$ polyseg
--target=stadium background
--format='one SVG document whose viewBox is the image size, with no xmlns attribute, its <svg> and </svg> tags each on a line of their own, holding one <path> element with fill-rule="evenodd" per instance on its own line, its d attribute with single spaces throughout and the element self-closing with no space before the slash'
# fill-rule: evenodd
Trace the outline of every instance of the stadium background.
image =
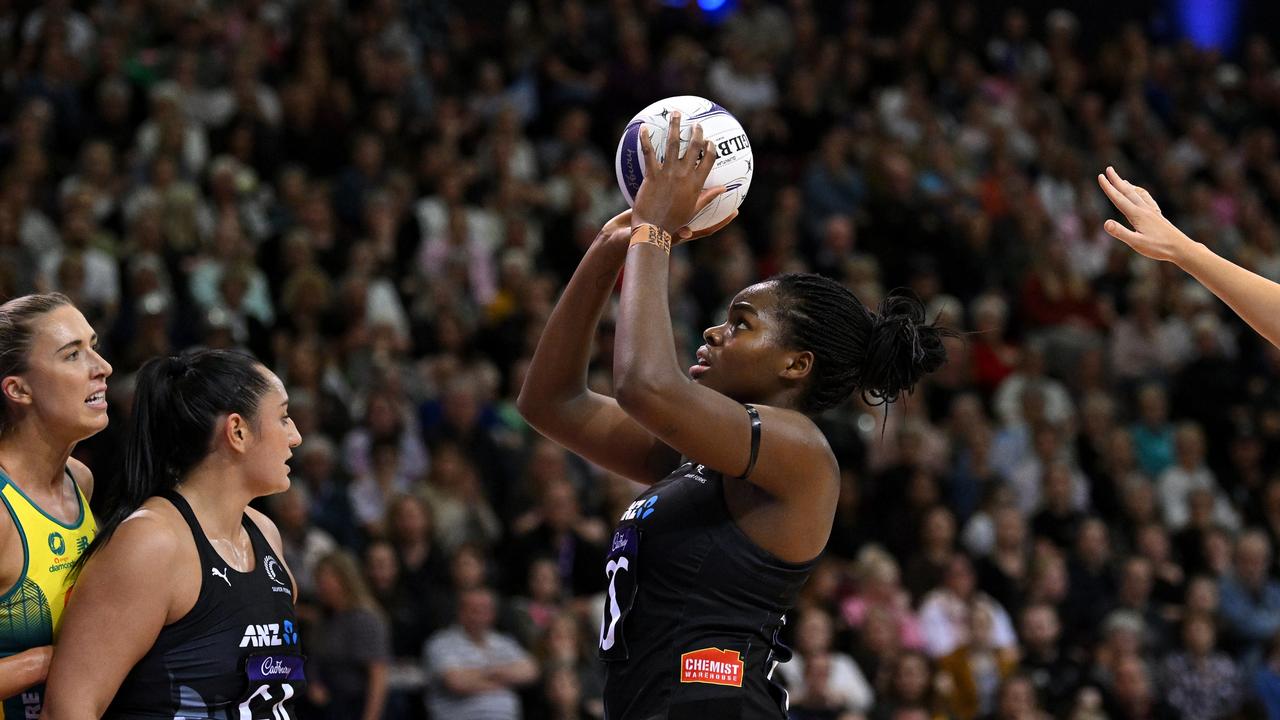
<svg viewBox="0 0 1280 720">
<path fill-rule="evenodd" d="M 732 227 L 673 255 L 672 309 L 685 358 L 737 288 L 781 270 L 808 269 L 840 277 L 870 306 L 892 288 L 911 287 L 946 324 L 971 333 L 951 345 L 952 362 L 889 412 L 854 401 L 822 418 L 845 477 L 831 545 L 791 620 L 799 661 L 784 670 L 796 718 L 1280 717 L 1280 601 L 1275 546 L 1280 537 L 1280 357 L 1177 269 L 1141 259 L 1100 231 L 1111 211 L 1092 178 L 1107 164 L 1150 189 L 1174 223 L 1236 262 L 1280 281 L 1280 167 L 1275 130 L 1280 110 L 1273 2 L 1098 2 L 1070 12 L 1042 2 L 601 2 L 53 1 L 0 5 L 0 298 L 45 289 L 68 293 L 96 326 L 113 366 L 111 427 L 76 451 L 107 484 L 117 468 L 133 373 L 146 358 L 196 344 L 251 348 L 285 379 L 304 444 L 295 455 L 294 491 L 264 504 L 280 524 L 300 583 L 314 690 L 304 717 L 361 718 L 370 680 L 390 668 L 385 717 L 498 718 L 599 717 L 600 674 L 594 656 L 603 537 L 636 491 L 534 435 L 514 411 L 514 396 L 545 316 L 597 228 L 622 207 L 611 159 L 622 122 L 666 94 L 703 94 L 730 108 L 747 127 L 758 163 L 750 196 Z M 461 590 L 496 588 L 495 629 L 538 662 L 538 681 L 465 699 L 441 694 L 441 678 L 460 658 L 449 645 Z M 611 340 L 606 322 L 590 382 L 608 390 Z M 487 625 L 484 604 L 462 610 L 472 627 Z"/>
</svg>

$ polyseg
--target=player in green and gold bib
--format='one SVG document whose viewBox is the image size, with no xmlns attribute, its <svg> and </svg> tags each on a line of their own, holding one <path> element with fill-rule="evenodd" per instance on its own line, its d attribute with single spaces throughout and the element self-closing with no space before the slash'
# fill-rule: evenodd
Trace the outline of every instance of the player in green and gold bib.
<svg viewBox="0 0 1280 720">
<path fill-rule="evenodd" d="M 0 305 L 0 720 L 12 720 L 38 717 L 44 702 L 43 688 L 61 618 L 71 592 L 76 563 L 95 536 L 98 529 L 88 506 L 94 480 L 88 469 L 69 455 L 77 443 L 107 427 L 106 381 L 113 369 L 96 351 L 97 337 L 83 315 L 62 294 L 27 295 Z"/>
</svg>

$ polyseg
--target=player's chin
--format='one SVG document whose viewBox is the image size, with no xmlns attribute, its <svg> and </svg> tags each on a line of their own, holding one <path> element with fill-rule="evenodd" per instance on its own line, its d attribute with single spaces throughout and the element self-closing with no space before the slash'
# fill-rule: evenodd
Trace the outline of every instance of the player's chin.
<svg viewBox="0 0 1280 720">
<path fill-rule="evenodd" d="M 264 483 L 262 495 L 269 495 L 282 493 L 288 491 L 292 485 L 288 470 L 287 469 L 279 475 Z"/>
</svg>

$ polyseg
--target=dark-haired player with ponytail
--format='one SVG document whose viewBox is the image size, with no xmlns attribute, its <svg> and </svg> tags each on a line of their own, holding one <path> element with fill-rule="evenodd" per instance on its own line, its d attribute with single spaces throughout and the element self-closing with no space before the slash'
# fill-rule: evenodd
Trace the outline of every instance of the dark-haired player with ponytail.
<svg viewBox="0 0 1280 720">
<path fill-rule="evenodd" d="M 282 720 L 293 718 L 293 701 L 304 687 L 304 673 L 294 611 L 295 584 L 281 553 L 281 538 L 274 524 L 248 505 L 254 498 L 285 491 L 289 485 L 287 462 L 301 439 L 287 411 L 287 396 L 279 378 L 255 360 L 235 351 L 202 350 L 150 361 L 139 371 L 121 487 L 110 493 L 99 538 L 90 547 L 66 616 L 48 679 L 44 717 L 53 720 L 175 718 Z"/>
<path fill-rule="evenodd" d="M 0 720 L 36 717 L 44 701 L 43 686 L 73 579 L 72 568 L 97 530 L 89 505 L 94 480 L 87 467 L 69 456 L 77 443 L 107 427 L 106 381 L 113 369 L 97 352 L 97 336 L 80 311 L 63 294 L 51 293 L 21 296 L 0 305 Z"/>
<path fill-rule="evenodd" d="M 623 515 L 611 541 L 605 570 L 609 581 L 599 647 L 606 664 L 605 706 L 608 720 L 785 718 L 786 694 L 769 680 L 773 665 L 790 657 L 777 634 L 830 533 L 839 490 L 839 468 L 812 416 L 859 393 L 875 401 L 892 402 L 945 360 L 941 329 L 926 325 L 919 302 L 893 297 L 874 313 L 839 283 L 814 275 L 784 275 L 744 289 L 731 302 L 726 323 L 706 329 L 696 365 L 686 374 L 678 367 L 668 303 L 670 245 L 694 238 L 685 225 L 701 205 L 723 189 L 698 194 L 716 156 L 696 126 L 686 156 L 678 159 L 679 117 L 673 114 L 665 163 L 660 163 L 642 133 L 647 174 L 632 210 L 609 222 L 589 249 L 556 306 L 541 337 L 519 399 L 519 409 L 538 430 L 603 467 L 650 486 Z M 620 271 L 625 268 L 614 358 L 615 399 L 588 391 L 585 379 L 594 332 Z"/>
</svg>

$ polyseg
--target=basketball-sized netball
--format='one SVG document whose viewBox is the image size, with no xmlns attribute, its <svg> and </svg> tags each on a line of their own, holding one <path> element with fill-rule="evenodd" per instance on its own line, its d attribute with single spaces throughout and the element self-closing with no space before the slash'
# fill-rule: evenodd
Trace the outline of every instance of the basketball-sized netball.
<svg viewBox="0 0 1280 720">
<path fill-rule="evenodd" d="M 671 112 L 679 111 L 681 118 L 680 157 L 685 154 L 695 124 L 701 124 L 705 138 L 714 144 L 718 157 L 704 187 L 725 186 L 727 191 L 700 211 L 689 224 L 690 229 L 697 230 L 715 226 L 741 205 L 750 186 L 753 170 L 753 157 L 749 140 L 741 124 L 725 108 L 705 98 L 694 96 L 674 96 L 655 102 L 635 115 L 627 125 L 617 149 L 615 168 L 619 186 L 629 205 L 633 205 L 646 171 L 639 133 L 647 131 L 659 161 L 664 158 Z"/>
</svg>

